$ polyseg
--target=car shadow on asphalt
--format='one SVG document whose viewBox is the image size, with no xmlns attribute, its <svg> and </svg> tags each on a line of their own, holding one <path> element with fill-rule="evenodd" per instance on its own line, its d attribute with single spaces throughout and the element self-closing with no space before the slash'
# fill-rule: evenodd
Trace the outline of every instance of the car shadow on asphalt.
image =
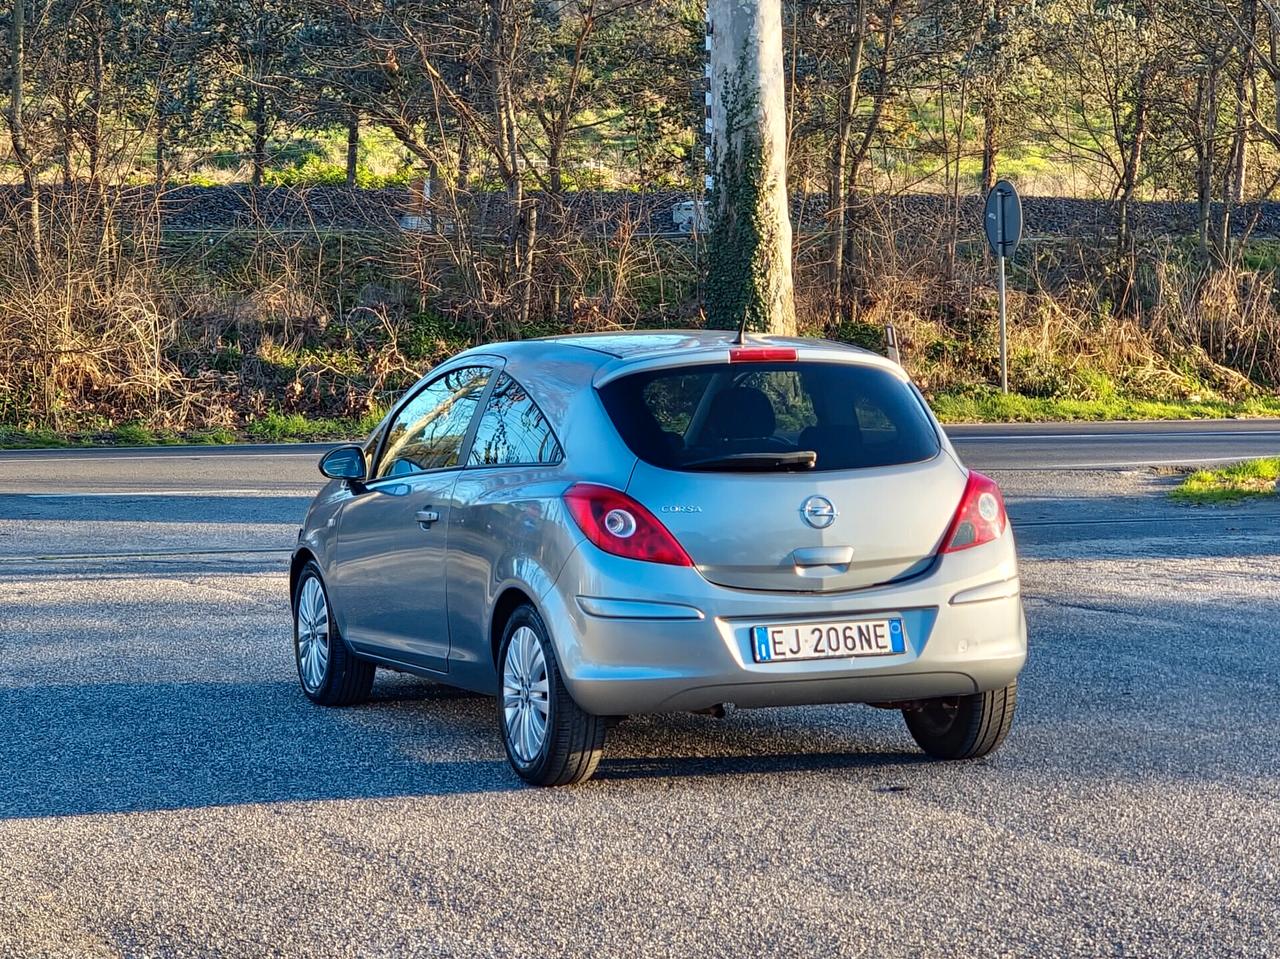
<svg viewBox="0 0 1280 959">
<path fill-rule="evenodd" d="M 293 682 L 123 682 L 0 687 L 0 725 L 5 731 L 0 753 L 0 819 L 143 812 L 235 805 L 506 792 L 525 788 L 509 767 L 499 742 L 493 699 L 426 681 L 394 676 L 379 680 L 372 703 L 349 709 L 324 709 L 306 701 Z M 762 719 L 731 719 L 723 723 L 675 716 L 640 720 L 617 729 L 596 778 L 602 783 L 663 778 L 722 777 L 900 766 L 922 762 L 920 754 L 873 751 L 885 741 L 872 730 L 845 727 L 838 735 L 803 722 L 784 729 Z"/>
<path fill-rule="evenodd" d="M 924 755 L 916 753 L 813 752 L 777 753 L 709 757 L 699 756 L 637 757 L 610 759 L 607 752 L 594 777 L 598 781 L 744 776 L 867 769 L 893 768 L 930 762 Z"/>
<path fill-rule="evenodd" d="M 432 684 L 420 684 L 413 692 L 393 687 L 367 706 L 337 711 L 307 703 L 294 682 L 153 682 L 0 687 L 0 727 L 5 731 L 0 756 L 0 819 L 129 812 L 244 804 L 508 791 L 519 786 L 493 736 L 490 701 Z"/>
</svg>

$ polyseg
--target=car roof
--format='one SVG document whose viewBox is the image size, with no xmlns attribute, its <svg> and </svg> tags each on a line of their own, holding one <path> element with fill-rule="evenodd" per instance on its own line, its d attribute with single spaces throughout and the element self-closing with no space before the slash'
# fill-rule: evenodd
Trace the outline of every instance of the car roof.
<svg viewBox="0 0 1280 959">
<path fill-rule="evenodd" d="M 618 331 L 565 335 L 541 338 L 531 342 L 577 347 L 621 359 L 658 357 L 673 354 L 681 354 L 692 349 L 722 349 L 737 345 L 738 331 L 717 329 L 691 330 L 670 329 L 666 330 Z M 874 355 L 858 347 L 816 338 L 786 337 L 770 335 L 748 334 L 745 346 L 778 346 L 802 348 L 818 347 Z"/>
<path fill-rule="evenodd" d="M 485 356 L 503 357 L 511 374 L 539 392 L 545 389 L 574 392 L 585 386 L 599 387 L 632 372 L 678 366 L 723 363 L 730 360 L 730 351 L 738 347 L 736 330 L 655 330 L 634 332 L 622 331 L 568 335 L 495 343 L 475 347 L 455 356 L 450 362 Z M 904 380 L 908 378 L 900 366 L 881 355 L 861 348 L 824 339 L 748 334 L 745 348 L 795 348 L 801 361 L 852 362 L 885 368 Z"/>
<path fill-rule="evenodd" d="M 596 386 L 626 370 L 726 361 L 730 350 L 739 347 L 736 330 L 674 330 L 620 331 L 576 334 L 494 343 L 478 346 L 455 356 L 454 360 L 482 355 L 501 356 L 519 368 L 553 363 L 561 367 L 577 367 L 592 374 Z M 860 362 L 899 368 L 881 355 L 852 345 L 816 338 L 748 334 L 745 344 L 747 348 L 796 348 L 800 359 Z"/>
</svg>

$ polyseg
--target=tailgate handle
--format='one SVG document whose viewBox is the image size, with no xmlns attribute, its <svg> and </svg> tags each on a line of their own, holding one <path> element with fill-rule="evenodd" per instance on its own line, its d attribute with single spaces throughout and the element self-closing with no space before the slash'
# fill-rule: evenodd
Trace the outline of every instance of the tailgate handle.
<svg viewBox="0 0 1280 959">
<path fill-rule="evenodd" d="M 803 567 L 814 566 L 838 566 L 847 565 L 852 562 L 854 550 L 848 546 L 834 546 L 832 547 L 819 547 L 796 549 L 793 553 L 793 558 L 795 565 Z"/>
</svg>

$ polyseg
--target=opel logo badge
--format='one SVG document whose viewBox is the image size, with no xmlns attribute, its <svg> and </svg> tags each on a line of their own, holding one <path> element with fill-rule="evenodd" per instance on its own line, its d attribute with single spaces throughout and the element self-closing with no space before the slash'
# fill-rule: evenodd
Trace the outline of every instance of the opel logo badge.
<svg viewBox="0 0 1280 959">
<path fill-rule="evenodd" d="M 832 525 L 839 513 L 830 500 L 823 496 L 815 495 L 806 499 L 801 507 L 801 514 L 805 523 L 816 529 L 825 529 Z"/>
</svg>

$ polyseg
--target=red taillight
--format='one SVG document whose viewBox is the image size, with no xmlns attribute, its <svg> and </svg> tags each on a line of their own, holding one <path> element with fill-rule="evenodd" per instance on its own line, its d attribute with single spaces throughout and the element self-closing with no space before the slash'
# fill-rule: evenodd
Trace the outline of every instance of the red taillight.
<svg viewBox="0 0 1280 959">
<path fill-rule="evenodd" d="M 994 480 L 972 470 L 959 506 L 944 538 L 941 553 L 951 553 L 988 543 L 1000 537 L 1007 526 L 1007 516 L 1001 492 Z"/>
<path fill-rule="evenodd" d="M 611 554 L 632 559 L 678 566 L 693 566 L 691 559 L 665 526 L 644 507 L 622 492 L 612 488 L 593 484 L 579 483 L 569 488 L 563 496 L 570 513 L 588 539 L 597 547 Z"/>
<path fill-rule="evenodd" d="M 795 362 L 799 356 L 795 348 L 777 348 L 743 347 L 741 348 L 731 348 L 729 352 L 729 363 L 766 362 Z"/>
</svg>

